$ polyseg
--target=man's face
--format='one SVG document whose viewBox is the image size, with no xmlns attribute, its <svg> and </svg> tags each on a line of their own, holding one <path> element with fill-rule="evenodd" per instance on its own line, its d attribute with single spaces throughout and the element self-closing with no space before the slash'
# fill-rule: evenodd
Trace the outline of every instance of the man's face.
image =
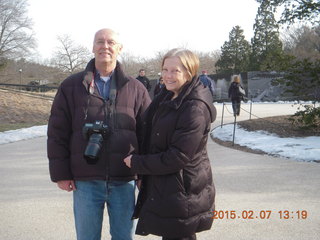
<svg viewBox="0 0 320 240">
<path fill-rule="evenodd" d="M 145 76 L 145 71 L 140 71 L 139 74 L 141 77 Z"/>
<path fill-rule="evenodd" d="M 94 53 L 96 61 L 103 63 L 112 63 L 116 62 L 118 56 L 122 49 L 122 45 L 119 42 L 119 38 L 117 34 L 111 30 L 107 29 L 102 29 L 96 33 L 94 40 L 92 53 L 93 52 Z"/>
</svg>

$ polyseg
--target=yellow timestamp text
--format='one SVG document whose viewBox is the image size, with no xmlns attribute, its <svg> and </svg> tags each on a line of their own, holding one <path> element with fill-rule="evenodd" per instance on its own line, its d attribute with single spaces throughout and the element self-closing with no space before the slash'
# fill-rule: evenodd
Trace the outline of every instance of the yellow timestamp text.
<svg viewBox="0 0 320 240">
<path fill-rule="evenodd" d="M 304 220 L 308 218 L 308 214 L 307 210 L 293 210 L 295 211 L 287 210 L 281 210 L 277 211 L 271 210 L 214 210 L 212 218 L 215 219 L 230 219 L 235 220 L 233 219 L 258 220 L 262 220 L 267 219 L 276 218 L 284 220 L 295 219 Z"/>
</svg>

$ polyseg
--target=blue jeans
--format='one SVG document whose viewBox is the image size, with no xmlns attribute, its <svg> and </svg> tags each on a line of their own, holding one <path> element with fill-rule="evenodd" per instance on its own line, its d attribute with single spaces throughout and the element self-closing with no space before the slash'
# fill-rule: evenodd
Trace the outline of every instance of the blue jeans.
<svg viewBox="0 0 320 240">
<path fill-rule="evenodd" d="M 77 190 L 73 192 L 75 224 L 76 226 L 77 240 L 100 240 L 102 227 L 104 208 L 106 203 L 109 217 L 110 233 L 113 240 L 129 240 L 133 239 L 134 229 L 134 222 L 131 218 L 133 213 L 135 202 L 135 181 L 126 182 L 122 181 L 77 181 L 75 182 Z"/>
<path fill-rule="evenodd" d="M 232 99 L 232 104 L 233 112 L 234 116 L 238 115 L 239 117 L 240 112 L 240 108 L 241 100 L 239 99 Z"/>
</svg>

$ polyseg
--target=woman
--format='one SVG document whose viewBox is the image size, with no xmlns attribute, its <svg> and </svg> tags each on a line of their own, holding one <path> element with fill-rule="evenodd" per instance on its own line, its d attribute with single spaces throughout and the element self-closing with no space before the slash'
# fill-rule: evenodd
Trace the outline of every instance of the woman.
<svg viewBox="0 0 320 240">
<path fill-rule="evenodd" d="M 206 147 L 210 127 L 216 116 L 216 110 L 212 103 L 213 99 L 210 93 L 199 81 L 196 76 L 199 66 L 199 58 L 189 50 L 173 49 L 166 54 L 162 62 L 162 75 L 165 87 L 155 98 L 147 110 L 145 118 L 145 131 L 142 146 L 142 155 L 131 155 L 124 159 L 125 164 L 135 173 L 142 175 L 142 183 L 135 211 L 134 218 L 139 218 L 135 234 L 144 235 L 153 234 L 164 237 L 162 239 L 174 239 L 185 240 L 196 239 L 196 232 L 210 229 L 213 221 L 212 217 L 215 193 L 210 164 Z"/>
<path fill-rule="evenodd" d="M 240 109 L 241 101 L 243 98 L 244 92 L 244 90 L 240 83 L 240 76 L 238 75 L 233 75 L 232 77 L 232 81 L 228 91 L 228 95 L 231 99 L 233 111 L 233 113 L 235 117 L 240 115 Z M 241 94 L 240 89 L 241 87 L 241 91 L 243 91 Z"/>
</svg>

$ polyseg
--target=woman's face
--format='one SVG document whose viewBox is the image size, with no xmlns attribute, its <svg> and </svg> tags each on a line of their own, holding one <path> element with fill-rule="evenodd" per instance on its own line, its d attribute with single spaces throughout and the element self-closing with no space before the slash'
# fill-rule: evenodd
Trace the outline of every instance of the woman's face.
<svg viewBox="0 0 320 240">
<path fill-rule="evenodd" d="M 177 57 L 172 57 L 165 59 L 164 63 L 162 67 L 162 76 L 167 90 L 173 92 L 174 94 L 173 98 L 177 97 L 182 87 L 185 85 L 188 80 L 188 75 L 179 58 Z"/>
</svg>

